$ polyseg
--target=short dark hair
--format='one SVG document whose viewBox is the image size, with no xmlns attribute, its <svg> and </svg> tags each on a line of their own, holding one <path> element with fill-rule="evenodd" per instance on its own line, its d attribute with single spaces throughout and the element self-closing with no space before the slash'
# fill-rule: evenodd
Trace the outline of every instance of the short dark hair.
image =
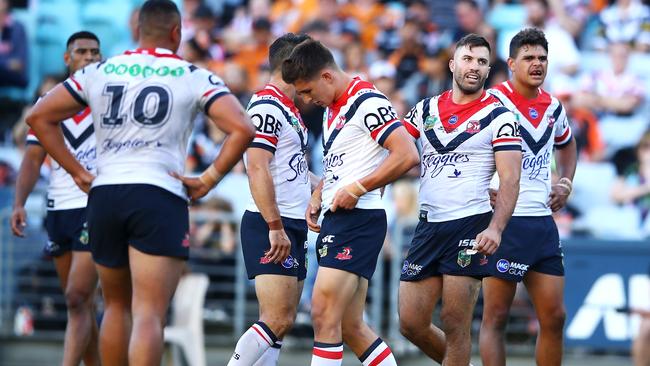
<svg viewBox="0 0 650 366">
<path fill-rule="evenodd" d="M 291 84 L 298 80 L 312 80 L 322 70 L 327 67 L 336 65 L 332 53 L 318 41 L 311 39 L 300 44 L 294 48 L 290 56 L 282 62 L 282 77 L 285 82 Z"/>
<path fill-rule="evenodd" d="M 95 40 L 98 44 L 99 46 L 100 42 L 100 41 L 98 37 L 94 33 L 87 31 L 80 31 L 72 34 L 68 39 L 66 43 L 66 48 L 70 47 L 71 44 L 75 41 L 79 39 L 88 39 Z"/>
<path fill-rule="evenodd" d="M 472 8 L 480 11 L 481 9 L 477 1 L 473 0 L 457 0 L 456 3 L 457 5 L 461 3 L 464 3 L 468 5 Z"/>
<path fill-rule="evenodd" d="M 142 6 L 139 13 L 138 23 L 139 23 L 141 35 L 158 37 L 162 35 L 166 32 L 180 20 L 180 11 L 174 2 L 170 0 L 147 0 Z"/>
<path fill-rule="evenodd" d="M 520 31 L 514 36 L 510 42 L 509 49 L 509 57 L 515 58 L 520 49 L 525 45 L 534 46 L 542 46 L 548 53 L 548 42 L 545 36 L 544 32 L 536 28 L 527 28 Z"/>
<path fill-rule="evenodd" d="M 304 34 L 297 35 L 293 33 L 286 33 L 274 41 L 269 48 L 269 64 L 271 72 L 275 72 L 280 69 L 284 60 L 290 56 L 292 51 L 299 44 L 312 38 Z"/>
<path fill-rule="evenodd" d="M 484 37 L 474 33 L 471 33 L 466 35 L 456 42 L 456 49 L 459 49 L 463 47 L 467 46 L 470 50 L 475 47 L 486 47 L 491 54 L 491 48 L 489 43 Z"/>
</svg>

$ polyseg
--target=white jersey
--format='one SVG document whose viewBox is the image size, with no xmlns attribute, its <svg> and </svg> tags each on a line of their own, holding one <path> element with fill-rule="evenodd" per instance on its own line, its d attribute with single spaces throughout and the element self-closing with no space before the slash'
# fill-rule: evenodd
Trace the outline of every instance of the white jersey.
<svg viewBox="0 0 650 366">
<path fill-rule="evenodd" d="M 230 92 L 220 78 L 179 58 L 169 50 L 158 48 L 154 49 L 140 49 L 110 58 L 103 62 L 89 65 L 66 80 L 64 84 L 68 91 L 81 103 L 88 105 L 92 111 L 97 141 L 97 177 L 93 182 L 93 186 L 120 184 L 152 184 L 184 198 L 188 198 L 181 182 L 168 173 L 173 172 L 183 175 L 188 141 L 196 114 L 200 111 L 207 111 L 215 100 Z"/>
<path fill-rule="evenodd" d="M 389 100 L 370 83 L 355 77 L 342 96 L 325 110 L 323 125 L 323 148 L 324 185 L 322 192 L 323 213 L 330 208 L 337 190 L 372 173 L 389 154 L 382 146 L 389 134 L 401 125 Z M 376 189 L 365 194 L 358 200 L 356 208 L 365 209 L 382 209 L 380 189 Z"/>
<path fill-rule="evenodd" d="M 491 95 L 485 93 L 475 101 L 461 105 L 453 103 L 451 90 L 436 97 L 422 99 L 407 115 L 404 123 L 411 135 L 420 140 L 422 145 L 421 172 L 419 199 L 422 219 L 432 222 L 443 222 L 471 216 L 491 211 L 488 192 L 490 181 L 496 170 L 494 153 L 509 150 L 521 151 L 521 143 L 514 115 Z"/>
<path fill-rule="evenodd" d="M 247 110 L 256 129 L 256 135 L 250 146 L 252 148 L 262 148 L 274 154 L 269 166 L 274 185 L 276 200 L 281 216 L 296 219 L 303 219 L 311 194 L 308 165 L 305 159 L 308 135 L 307 130 L 293 101 L 274 86 L 269 84 L 251 98 Z M 248 208 L 249 211 L 260 212 L 253 200 Z"/>
<path fill-rule="evenodd" d="M 542 216 L 551 215 L 551 210 L 547 204 L 551 190 L 551 167 L 554 147 L 561 147 L 571 141 L 572 135 L 566 112 L 559 101 L 541 88 L 537 97 L 529 100 L 517 93 L 510 82 L 506 81 L 488 91 L 514 113 L 519 123 L 523 152 L 520 192 L 513 216 Z"/>
<path fill-rule="evenodd" d="M 60 126 L 62 130 L 66 146 L 74 157 L 92 174 L 96 174 L 95 160 L 96 160 L 96 143 L 92 116 L 89 108 L 86 108 L 74 117 L 64 120 Z M 87 194 L 78 187 L 71 176 L 52 158 L 51 163 L 52 164 L 47 193 L 47 210 L 62 210 L 84 208 L 87 204 Z M 27 144 L 41 144 L 30 128 L 26 140 Z"/>
</svg>

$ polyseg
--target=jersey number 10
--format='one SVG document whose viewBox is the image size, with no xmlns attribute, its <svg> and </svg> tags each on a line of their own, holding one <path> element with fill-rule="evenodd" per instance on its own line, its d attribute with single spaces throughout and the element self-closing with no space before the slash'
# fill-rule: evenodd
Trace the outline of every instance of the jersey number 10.
<svg viewBox="0 0 650 366">
<path fill-rule="evenodd" d="M 129 112 L 132 120 L 146 127 L 157 127 L 168 120 L 170 113 L 170 107 L 171 93 L 166 87 L 159 85 L 150 85 L 141 89 L 136 95 Z M 107 111 L 101 117 L 101 123 L 103 128 L 116 128 L 121 126 L 127 117 L 126 113 L 123 113 L 122 108 L 124 103 L 126 84 L 107 84 L 102 94 L 108 97 L 109 101 Z"/>
</svg>

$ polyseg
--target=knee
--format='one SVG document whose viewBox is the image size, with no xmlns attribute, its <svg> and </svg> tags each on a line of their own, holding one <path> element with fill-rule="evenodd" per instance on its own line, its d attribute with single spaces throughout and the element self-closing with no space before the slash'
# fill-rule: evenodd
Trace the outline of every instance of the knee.
<svg viewBox="0 0 650 366">
<path fill-rule="evenodd" d="M 400 314 L 399 324 L 400 326 L 400 333 L 405 337 L 410 340 L 420 338 L 420 334 L 426 329 L 426 325 L 431 321 L 425 320 L 423 321 L 413 316 Z"/>
<path fill-rule="evenodd" d="M 78 312 L 87 309 L 89 309 L 92 304 L 92 292 L 85 291 L 73 288 L 67 288 L 65 292 L 65 297 L 66 305 L 69 311 L 74 312 Z"/>
<path fill-rule="evenodd" d="M 451 338 L 455 335 L 461 335 L 467 333 L 469 336 L 471 317 L 472 319 L 472 314 L 466 314 L 456 309 L 451 309 L 443 307 L 440 316 L 442 324 L 442 328 L 447 337 Z"/>
<path fill-rule="evenodd" d="M 539 316 L 540 328 L 545 331 L 562 334 L 565 322 L 566 317 L 566 313 L 564 307 L 556 307 L 551 310 L 547 311 Z"/>
<path fill-rule="evenodd" d="M 481 327 L 493 330 L 504 331 L 506 327 L 509 317 L 509 309 L 506 307 L 490 307 L 489 309 L 485 309 L 483 313 L 482 322 Z"/>
<path fill-rule="evenodd" d="M 276 314 L 269 316 L 262 316 L 261 319 L 275 334 L 279 338 L 283 338 L 286 333 L 293 327 L 295 316 L 295 314 L 287 313 L 283 314 Z"/>
<path fill-rule="evenodd" d="M 327 313 L 328 315 L 327 307 L 323 304 L 319 302 L 312 302 L 311 312 L 312 324 L 314 328 L 319 329 L 327 324 Z"/>
<path fill-rule="evenodd" d="M 357 339 L 362 339 L 364 334 L 364 324 L 361 322 L 354 321 L 356 322 L 343 322 L 342 327 L 342 336 L 344 341 L 352 340 Z"/>
</svg>

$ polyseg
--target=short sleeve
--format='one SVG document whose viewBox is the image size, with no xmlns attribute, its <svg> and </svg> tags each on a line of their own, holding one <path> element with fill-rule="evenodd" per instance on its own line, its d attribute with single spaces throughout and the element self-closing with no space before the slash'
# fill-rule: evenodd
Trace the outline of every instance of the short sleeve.
<svg viewBox="0 0 650 366">
<path fill-rule="evenodd" d="M 416 139 L 420 138 L 420 128 L 422 116 L 422 101 L 414 106 L 406 115 L 403 120 L 403 124 L 410 135 Z"/>
<path fill-rule="evenodd" d="M 89 87 L 88 83 L 92 78 L 93 70 L 95 70 L 102 64 L 91 64 L 79 70 L 65 80 L 63 84 L 66 89 L 74 98 L 77 102 L 84 106 L 88 106 L 88 94 L 87 94 Z"/>
<path fill-rule="evenodd" d="M 256 148 L 261 148 L 271 152 L 275 153 L 282 128 L 287 119 L 280 104 L 276 101 L 272 100 L 262 100 L 253 101 L 248 107 L 248 113 L 255 127 L 256 131 L 255 137 L 249 147 Z"/>
<path fill-rule="evenodd" d="M 216 100 L 225 95 L 230 94 L 230 91 L 221 78 L 204 69 L 198 68 L 196 66 L 190 65 L 190 71 L 192 74 L 192 87 L 197 93 L 198 106 L 203 112 L 207 114 L 211 106 Z"/>
<path fill-rule="evenodd" d="M 362 128 L 381 146 L 392 132 L 402 125 L 390 101 L 383 96 L 369 98 L 363 102 L 359 111 L 356 113 L 361 120 Z"/>
<path fill-rule="evenodd" d="M 494 152 L 511 150 L 518 151 L 522 151 L 521 138 L 519 132 L 519 127 L 514 114 L 501 105 L 490 112 L 496 116 L 490 125 L 492 129 L 492 146 Z"/>
<path fill-rule="evenodd" d="M 561 104 L 558 107 L 558 112 L 553 113 L 558 115 L 552 117 L 556 119 L 555 124 L 554 143 L 556 147 L 560 148 L 566 145 L 571 141 L 572 135 L 569 120 L 566 114 L 566 111 Z"/>
</svg>

